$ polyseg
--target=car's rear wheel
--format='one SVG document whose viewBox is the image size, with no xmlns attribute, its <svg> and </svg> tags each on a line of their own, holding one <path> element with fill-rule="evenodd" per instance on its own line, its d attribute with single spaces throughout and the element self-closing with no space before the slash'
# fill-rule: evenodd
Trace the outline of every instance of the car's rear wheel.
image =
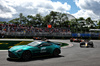
<svg viewBox="0 0 100 66">
<path fill-rule="evenodd" d="M 82 47 L 81 44 L 80 47 Z"/>
<path fill-rule="evenodd" d="M 94 47 L 92 43 L 91 45 L 92 49 Z"/>
<path fill-rule="evenodd" d="M 70 42 L 73 42 L 73 40 L 70 40 Z"/>
<path fill-rule="evenodd" d="M 93 48 L 94 46 L 93 47 L 93 42 L 91 41 L 89 42 L 91 47 Z"/>
<path fill-rule="evenodd" d="M 32 57 L 32 55 L 30 51 L 24 51 L 22 55 L 22 59 L 26 61 L 30 60 Z"/>
<path fill-rule="evenodd" d="M 59 49 L 55 49 L 53 52 L 53 56 L 59 56 L 60 52 L 60 50 Z"/>
</svg>

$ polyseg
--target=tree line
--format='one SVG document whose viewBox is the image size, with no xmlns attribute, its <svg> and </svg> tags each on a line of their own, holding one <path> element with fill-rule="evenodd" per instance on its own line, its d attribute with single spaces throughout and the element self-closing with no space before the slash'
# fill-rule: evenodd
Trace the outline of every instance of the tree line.
<svg viewBox="0 0 100 66">
<path fill-rule="evenodd" d="M 4 22 L 0 21 L 1 24 L 5 24 L 3 23 L 10 24 L 14 24 L 18 25 L 21 24 L 25 26 L 41 27 L 47 27 L 48 23 L 49 24 L 53 25 L 51 26 L 55 28 L 58 27 L 63 27 L 70 28 L 72 32 L 80 32 L 78 31 L 84 32 L 88 32 L 90 28 L 91 29 L 100 29 L 100 20 L 99 22 L 95 21 L 94 21 L 89 17 L 86 19 L 85 19 L 82 17 L 81 17 L 77 19 L 75 18 L 71 20 L 69 20 L 68 14 L 64 13 L 57 12 L 51 11 L 48 15 L 44 16 L 41 16 L 41 14 L 37 14 L 34 16 L 30 15 L 26 16 L 23 15 L 23 13 L 20 13 L 18 18 L 13 19 L 7 22 Z"/>
</svg>

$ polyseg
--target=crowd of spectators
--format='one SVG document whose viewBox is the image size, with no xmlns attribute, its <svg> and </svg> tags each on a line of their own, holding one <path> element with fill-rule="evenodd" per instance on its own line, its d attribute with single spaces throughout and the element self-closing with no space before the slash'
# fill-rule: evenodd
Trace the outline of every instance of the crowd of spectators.
<svg viewBox="0 0 100 66">
<path fill-rule="evenodd" d="M 49 28 L 45 27 L 43 28 L 30 26 L 19 25 L 9 24 L 0 24 L 0 33 L 3 32 L 20 32 L 29 33 L 29 32 L 33 33 L 38 32 L 42 32 L 43 34 L 43 32 L 56 33 L 60 32 L 63 33 L 70 33 L 70 29 L 68 28 Z"/>
</svg>

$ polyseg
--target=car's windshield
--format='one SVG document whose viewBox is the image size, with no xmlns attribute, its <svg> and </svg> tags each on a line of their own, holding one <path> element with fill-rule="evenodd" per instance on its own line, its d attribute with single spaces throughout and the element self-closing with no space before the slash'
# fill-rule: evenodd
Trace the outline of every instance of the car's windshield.
<svg viewBox="0 0 100 66">
<path fill-rule="evenodd" d="M 40 44 L 41 44 L 41 42 L 35 41 L 30 43 L 29 42 L 28 46 L 36 46 Z"/>
</svg>

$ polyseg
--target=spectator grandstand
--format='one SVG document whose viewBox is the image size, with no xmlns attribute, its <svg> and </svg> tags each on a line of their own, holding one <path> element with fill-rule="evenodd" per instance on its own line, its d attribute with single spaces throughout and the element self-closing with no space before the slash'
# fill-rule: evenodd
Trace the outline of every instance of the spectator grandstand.
<svg viewBox="0 0 100 66">
<path fill-rule="evenodd" d="M 31 38 L 36 36 L 41 37 L 53 37 L 51 38 L 56 37 L 58 38 L 61 37 L 59 38 L 63 37 L 67 37 L 68 38 L 73 37 L 88 38 L 100 38 L 100 34 L 98 33 L 89 32 L 91 33 L 87 32 L 89 33 L 72 33 L 70 29 L 71 28 L 66 27 L 60 28 L 55 28 L 41 27 L 43 28 L 38 27 L 28 26 L 21 25 L 9 24 L 0 24 L 0 38 L 8 38 L 15 37 L 13 38 L 18 37 L 25 38 L 30 37 Z"/>
<path fill-rule="evenodd" d="M 10 24 L 0 24 L 0 33 L 1 35 L 12 36 L 70 36 L 71 35 L 70 28 L 64 28 L 66 27 L 62 28 L 53 28 L 41 27 L 43 28 L 29 26 L 20 25 Z"/>
</svg>

